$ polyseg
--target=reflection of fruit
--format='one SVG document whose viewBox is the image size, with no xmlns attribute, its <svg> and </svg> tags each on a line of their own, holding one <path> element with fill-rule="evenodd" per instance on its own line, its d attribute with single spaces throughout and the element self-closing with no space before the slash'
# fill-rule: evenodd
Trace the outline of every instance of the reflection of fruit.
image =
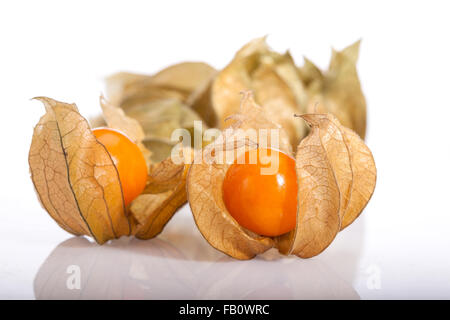
<svg viewBox="0 0 450 320">
<path fill-rule="evenodd" d="M 99 246 L 83 237 L 75 237 L 61 243 L 49 256 L 39 270 L 34 281 L 34 291 L 36 299 L 156 299 L 190 299 L 195 298 L 195 292 L 188 283 L 192 279 L 190 268 L 178 268 L 178 262 L 184 259 L 183 254 L 176 248 L 169 243 L 156 238 L 150 242 L 136 239 L 123 238 L 109 242 L 103 246 Z M 69 289 L 68 285 L 73 285 L 78 281 L 79 289 Z"/>
<path fill-rule="evenodd" d="M 269 149 L 257 149 L 245 152 L 245 162 L 237 160 L 228 170 L 223 183 L 223 196 L 225 205 L 232 216 L 242 226 L 258 234 L 268 236 L 277 236 L 290 231 L 295 227 L 297 206 L 297 182 L 294 159 L 281 152 Z"/>
<path fill-rule="evenodd" d="M 355 227 L 346 231 L 351 237 L 343 237 L 320 259 L 303 260 L 283 257 L 275 250 L 270 250 L 254 259 L 246 261 L 236 261 L 229 257 L 221 254 L 208 245 L 195 228 L 188 210 L 181 210 L 161 236 L 150 241 L 127 238 L 110 241 L 101 247 L 82 237 L 75 237 L 65 241 L 55 248 L 39 269 L 34 280 L 34 291 L 36 299 L 357 299 L 358 295 L 351 285 L 351 281 L 355 280 L 355 274 L 359 259 L 360 246 L 348 251 L 349 244 L 361 244 L 362 231 L 355 233 L 362 224 L 358 223 Z M 79 267 L 80 289 L 69 290 L 67 284 L 71 284 L 76 273 L 67 273 L 71 266 Z"/>
<path fill-rule="evenodd" d="M 92 130 L 98 141 L 103 144 L 109 153 L 118 171 L 123 193 L 125 205 L 127 205 L 139 195 L 141 194 L 146 185 L 147 173 L 147 168 L 144 156 L 137 145 L 133 142 L 125 135 L 117 130 L 106 128 L 97 128 Z"/>
</svg>

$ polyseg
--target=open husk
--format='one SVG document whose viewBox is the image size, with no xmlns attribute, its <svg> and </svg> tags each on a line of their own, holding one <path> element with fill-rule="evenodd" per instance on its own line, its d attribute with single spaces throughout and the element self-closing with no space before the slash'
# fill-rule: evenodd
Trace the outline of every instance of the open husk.
<svg viewBox="0 0 450 320">
<path fill-rule="evenodd" d="M 130 211 L 137 222 L 137 227 L 133 230 L 133 234 L 138 238 L 143 239 L 149 239 L 158 235 L 180 206 L 187 202 L 185 182 L 190 163 L 187 158 L 182 164 L 175 163 L 169 158 L 151 166 L 146 187 L 143 193 L 134 200 L 130 206 Z M 191 159 L 192 150 L 180 151 Z"/>
<path fill-rule="evenodd" d="M 96 139 L 87 122 L 79 113 L 75 104 L 69 104 L 43 97 L 38 97 L 47 110 L 35 128 L 29 154 L 29 161 L 31 177 L 42 205 L 53 219 L 65 230 L 73 234 L 91 236 L 100 244 L 122 236 L 133 235 L 142 238 L 150 238 L 158 234 L 179 207 L 186 202 L 185 179 L 188 166 L 183 163 L 179 164 L 172 163 L 170 159 L 155 164 L 150 162 L 150 152 L 142 143 L 144 132 L 137 121 L 126 116 L 123 110 L 113 105 L 102 97 L 100 101 L 106 121 L 110 127 L 122 131 L 139 146 L 147 161 L 149 172 L 146 190 L 125 209 L 122 188 L 117 170 L 113 160 L 104 146 Z"/>
<path fill-rule="evenodd" d="M 274 243 L 273 239 L 258 235 L 240 226 L 228 212 L 222 199 L 222 184 L 229 166 L 246 151 L 257 148 L 259 140 L 245 136 L 245 132 L 239 131 L 257 126 L 266 129 L 280 129 L 279 125 L 268 120 L 264 115 L 260 107 L 256 105 L 251 94 L 246 92 L 243 99 L 241 113 L 235 115 L 233 124 L 218 137 L 215 141 L 204 148 L 200 160 L 193 163 L 189 171 L 187 180 L 188 200 L 196 223 L 201 233 L 210 244 L 217 249 L 237 259 L 249 259 L 273 247 Z M 280 135 L 279 144 L 283 150 L 290 152 L 290 145 L 286 135 Z"/>
<path fill-rule="evenodd" d="M 192 164 L 187 177 L 188 200 L 198 228 L 207 241 L 215 248 L 237 259 L 249 259 L 273 247 L 277 247 L 282 254 L 293 254 L 303 258 L 308 258 L 318 254 L 328 247 L 340 230 L 353 222 L 359 215 L 369 200 L 374 190 L 376 179 L 376 170 L 374 161 L 370 151 L 358 135 L 344 126 L 331 114 L 305 114 L 301 116 L 311 129 L 308 135 L 299 144 L 295 155 L 298 184 L 298 198 L 297 221 L 295 229 L 284 235 L 272 238 L 260 236 L 240 226 L 227 211 L 222 198 L 222 184 L 229 166 L 244 152 L 261 146 L 260 136 L 251 137 L 241 132 L 246 129 L 277 129 L 279 133 L 276 143 L 278 149 L 291 156 L 291 150 L 288 136 L 282 127 L 267 116 L 266 109 L 256 104 L 251 93 L 246 92 L 243 97 L 239 114 L 230 116 L 234 121 L 215 142 L 204 148 L 201 160 Z M 267 144 L 273 146 L 272 141 Z"/>
</svg>

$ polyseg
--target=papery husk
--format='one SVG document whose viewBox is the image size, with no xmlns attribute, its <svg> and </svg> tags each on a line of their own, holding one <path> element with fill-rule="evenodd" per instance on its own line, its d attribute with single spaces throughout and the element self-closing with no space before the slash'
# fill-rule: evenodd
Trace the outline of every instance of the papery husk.
<svg viewBox="0 0 450 320">
<path fill-rule="evenodd" d="M 353 175 L 353 181 L 351 193 L 348 205 L 341 222 L 341 230 L 349 226 L 361 213 L 371 198 L 375 188 L 377 176 L 377 172 L 373 156 L 370 150 L 357 133 L 348 128 L 340 126 L 344 133 L 344 138 L 348 147 L 352 165 Z"/>
<path fill-rule="evenodd" d="M 280 54 L 273 51 L 267 46 L 265 37 L 253 40 L 238 51 L 232 61 L 217 76 L 211 85 L 210 94 L 210 106 L 215 112 L 218 128 L 225 128 L 225 120 L 231 115 L 239 111 L 239 93 L 251 89 L 254 93 L 256 102 L 261 105 L 270 116 L 272 120 L 283 126 L 289 137 L 291 145 L 295 148 L 307 132 L 307 127 L 302 123 L 296 122 L 292 116 L 295 113 L 304 113 L 306 109 L 306 93 L 290 53 Z M 203 103 L 197 102 L 197 109 L 207 109 L 206 105 L 208 100 L 203 97 Z"/>
<path fill-rule="evenodd" d="M 136 105 L 128 109 L 127 115 L 138 120 L 140 124 L 145 130 L 145 137 L 142 142 L 150 149 L 158 147 L 158 152 L 152 152 L 152 162 L 158 162 L 170 156 L 170 151 L 179 141 L 171 135 L 179 129 L 185 129 L 190 133 L 192 138 L 196 134 L 201 136 L 203 131 L 208 128 L 196 113 L 178 100 L 172 99 L 152 102 L 140 105 Z M 191 138 L 191 147 L 194 147 L 193 142 Z"/>
<path fill-rule="evenodd" d="M 106 79 L 106 92 L 107 96 L 114 104 L 121 105 L 126 105 L 126 99 L 141 99 L 147 101 L 151 101 L 156 99 L 173 98 L 177 98 L 183 101 L 188 98 L 190 94 L 210 79 L 217 71 L 207 64 L 200 62 L 183 62 L 168 67 L 153 75 L 147 75 L 122 72 L 114 74 Z"/>
<path fill-rule="evenodd" d="M 201 119 L 190 109 L 177 100 L 162 100 L 164 101 L 151 102 L 141 105 L 136 105 L 129 109 L 125 114 L 122 108 L 116 108 L 115 113 L 121 113 L 115 118 L 122 119 L 127 118 L 130 123 L 132 128 L 139 128 L 139 140 L 138 144 L 143 152 L 152 163 L 157 163 L 169 157 L 172 149 L 179 141 L 172 140 L 172 133 L 178 129 L 183 128 L 189 131 L 192 137 L 196 134 L 201 134 L 206 126 L 202 126 Z M 126 132 L 129 125 L 122 123 L 120 127 L 116 126 L 117 129 L 123 129 L 122 131 Z M 107 120 L 108 115 L 105 111 L 105 107 L 103 107 L 103 117 Z M 199 121 L 198 130 L 194 125 L 194 121 Z M 106 121 L 109 126 L 116 127 L 111 125 L 111 121 Z M 147 151 L 152 149 L 152 152 Z"/>
<path fill-rule="evenodd" d="M 184 157 L 184 163 L 176 163 L 170 158 L 156 164 L 151 167 L 146 187 L 143 193 L 134 200 L 130 207 L 130 211 L 137 222 L 133 232 L 136 237 L 142 239 L 149 239 L 157 236 L 179 208 L 187 201 L 186 192 L 186 178 L 193 155 L 193 149 L 186 149 L 181 151 Z"/>
<path fill-rule="evenodd" d="M 280 129 L 279 150 L 291 156 L 291 147 L 283 127 L 268 119 L 265 108 L 257 106 L 250 93 L 246 92 L 242 100 L 240 113 L 230 117 L 233 122 L 214 143 L 204 148 L 201 161 L 191 165 L 187 179 L 188 199 L 198 228 L 207 241 L 215 248 L 237 259 L 249 259 L 275 246 L 282 254 L 293 254 L 303 258 L 313 257 L 327 248 L 341 229 L 349 225 L 362 211 L 374 190 L 376 175 L 376 170 L 372 155 L 367 147 L 357 134 L 341 125 L 332 114 L 305 114 L 300 116 L 312 127 L 308 136 L 301 141 L 296 151 L 296 168 L 298 183 L 298 201 L 297 222 L 294 230 L 282 236 L 271 238 L 258 235 L 240 226 L 229 214 L 224 204 L 222 190 L 223 180 L 230 165 L 246 151 L 258 148 L 260 144 L 259 138 L 253 140 L 242 134 L 239 129 Z M 228 162 L 221 161 L 227 152 L 231 152 L 234 157 L 226 158 Z"/>
<path fill-rule="evenodd" d="M 295 229 L 286 235 L 278 237 L 278 247 L 281 253 L 286 254 L 294 254 L 304 258 L 311 257 L 320 253 L 333 241 L 340 229 L 340 219 L 339 215 L 340 201 L 340 193 L 334 173 L 326 155 L 325 150 L 321 142 L 320 131 L 314 126 L 309 135 L 302 141 L 297 149 L 296 162 L 296 168 L 298 183 L 298 195 L 297 220 Z"/>
<path fill-rule="evenodd" d="M 184 128 L 194 134 L 194 121 L 202 121 L 202 129 L 207 129 L 206 123 L 211 123 L 200 116 L 195 109 L 188 106 L 192 100 L 191 96 L 198 94 L 199 90 L 207 85 L 216 73 L 215 69 L 204 63 L 196 62 L 186 62 L 171 66 L 151 76 L 139 75 L 127 73 L 119 73 L 107 78 L 107 94 L 110 100 L 124 111 L 126 115 L 134 119 L 138 120 L 144 131 L 145 135 L 143 141 L 144 145 L 151 149 L 155 148 L 159 152 L 153 152 L 151 158 L 152 162 L 159 162 L 168 157 L 172 148 L 179 141 L 172 141 L 171 136 L 174 130 Z M 100 123 L 99 119 L 95 119 L 95 123 Z"/>
<path fill-rule="evenodd" d="M 303 258 L 309 258 L 319 254 L 329 246 L 336 236 L 338 232 L 353 222 L 363 210 L 370 198 L 374 190 L 376 181 L 376 168 L 371 152 L 356 133 L 340 124 L 336 117 L 331 114 L 306 114 L 301 116 L 311 127 L 311 132 L 300 144 L 297 150 L 296 163 L 299 190 L 298 198 L 297 224 L 295 229 L 287 234 L 278 238 L 278 248 L 282 254 L 294 254 Z"/>
<path fill-rule="evenodd" d="M 147 239 L 157 235 L 180 206 L 186 202 L 185 180 L 190 161 L 189 160 L 176 164 L 169 158 L 159 163 L 151 163 L 149 156 L 151 152 L 143 145 L 144 132 L 136 120 L 126 116 L 122 110 L 101 97 L 100 101 L 106 121 L 110 128 L 120 130 L 138 145 L 146 158 L 149 171 L 147 185 L 143 193 L 133 201 L 128 208 L 124 207 L 122 188 L 117 170 L 113 160 L 105 147 L 96 139 L 87 122 L 79 113 L 76 105 L 63 103 L 44 97 L 36 98 L 44 103 L 47 111 L 35 128 L 29 155 L 31 176 L 42 205 L 54 220 L 65 230 L 75 235 L 91 235 L 99 244 L 126 235 L 135 235 L 140 238 Z M 182 153 L 189 155 L 190 150 Z"/>
<path fill-rule="evenodd" d="M 245 134 L 246 129 L 260 128 L 265 129 L 276 129 L 281 131 L 277 143 L 282 151 L 290 153 L 291 149 L 288 139 L 282 128 L 265 117 L 262 108 L 256 105 L 251 92 L 245 92 L 242 101 L 240 112 L 231 119 L 232 123 L 215 141 L 204 148 L 201 157 L 192 164 L 188 174 L 187 183 L 188 200 L 196 223 L 201 233 L 210 244 L 217 249 L 237 259 L 249 259 L 273 247 L 274 243 L 273 239 L 258 235 L 240 226 L 227 210 L 223 201 L 222 190 L 223 181 L 230 165 L 246 151 L 256 149 L 259 143 L 258 138 L 254 140 Z M 270 140 L 267 145 L 272 145 Z"/>
<path fill-rule="evenodd" d="M 316 130 L 327 159 L 333 172 L 339 189 L 340 197 L 340 203 L 339 216 L 341 220 L 343 216 L 348 205 L 351 194 L 351 190 L 353 182 L 353 173 L 351 160 L 347 144 L 339 123 L 333 115 L 329 114 L 306 114 L 301 116 L 306 122 L 312 126 L 312 130 Z M 304 142 L 302 146 L 304 149 L 308 142 Z"/>
<path fill-rule="evenodd" d="M 194 121 L 201 121 L 201 118 L 189 108 L 176 99 L 170 100 L 163 100 L 156 102 L 151 102 L 140 105 L 136 105 L 129 109 L 126 115 L 137 120 L 143 128 L 146 128 L 144 137 L 145 139 L 162 138 L 170 138 L 174 130 L 180 128 L 193 129 L 194 125 Z"/>
<path fill-rule="evenodd" d="M 276 148 L 284 152 L 289 155 L 292 155 L 292 149 L 288 135 L 284 128 L 270 118 L 271 114 L 267 112 L 267 108 L 262 107 L 257 104 L 251 91 L 245 91 L 241 93 L 242 100 L 241 101 L 239 113 L 234 114 L 227 118 L 228 123 L 225 127 L 234 130 L 240 129 L 243 130 L 253 129 L 258 130 L 264 129 L 265 130 L 277 130 L 278 136 L 276 141 L 271 141 L 271 136 L 268 136 L 267 142 L 259 141 L 259 134 L 253 141 L 259 144 L 264 143 L 268 145 L 276 145 Z"/>
<path fill-rule="evenodd" d="M 223 181 L 230 164 L 226 165 L 213 162 L 210 164 L 204 162 L 197 164 L 192 164 L 187 181 L 188 199 L 196 224 L 204 238 L 215 248 L 237 259 L 249 259 L 273 247 L 274 245 L 272 238 L 260 236 L 240 226 L 232 216 L 227 212 L 222 196 L 222 187 Z M 203 152 L 204 157 L 212 156 L 212 153 L 221 148 L 227 143 L 228 138 L 223 141 L 217 140 L 205 148 Z M 251 144 L 240 143 L 234 150 L 238 156 L 255 146 Z M 222 151 L 231 151 L 229 148 Z M 234 141 L 233 136 L 228 137 Z"/>
<path fill-rule="evenodd" d="M 168 158 L 171 153 L 172 149 L 176 146 L 177 143 L 167 138 L 145 138 L 142 142 L 147 149 L 152 150 L 150 161 L 155 164 L 160 162 Z"/>
<path fill-rule="evenodd" d="M 299 74 L 307 90 L 309 98 L 308 101 L 307 113 L 312 113 L 316 112 L 325 113 L 331 113 L 336 116 L 342 125 L 355 131 L 363 139 L 365 138 L 366 128 L 366 102 L 361 87 L 356 67 L 360 45 L 360 40 L 340 51 L 333 50 L 330 64 L 328 70 L 323 72 L 309 60 L 305 58 L 305 63 L 303 67 L 299 68 Z"/>
<path fill-rule="evenodd" d="M 143 130 L 138 121 L 125 115 L 124 111 L 116 106 L 107 101 L 102 95 L 100 98 L 100 103 L 103 113 L 103 117 L 107 126 L 111 128 L 116 129 L 126 134 L 133 142 L 137 144 L 144 157 L 146 161 L 147 167 L 149 167 L 151 163 L 150 159 L 152 155 L 151 151 L 142 143 L 145 138 L 145 134 Z"/>
<path fill-rule="evenodd" d="M 184 62 L 167 67 L 156 74 L 152 78 L 152 82 L 153 82 L 159 85 L 175 88 L 179 91 L 186 92 L 186 96 L 188 96 L 206 82 L 218 72 L 215 69 L 209 65 L 203 62 Z"/>
<path fill-rule="evenodd" d="M 117 170 L 109 154 L 103 145 L 99 143 L 91 131 L 87 122 L 79 113 L 75 104 L 68 104 L 44 97 L 34 98 L 42 102 L 46 109 L 46 113 L 40 120 L 35 128 L 29 154 L 29 161 L 31 177 L 40 200 L 43 206 L 52 218 L 65 230 L 76 235 L 85 235 L 92 236 L 100 245 L 108 240 L 131 234 L 130 222 L 125 211 L 121 186 Z"/>
<path fill-rule="evenodd" d="M 212 105 L 211 97 L 212 89 L 213 84 L 215 79 L 215 74 L 205 84 L 201 86 L 190 95 L 186 101 L 186 105 L 191 109 L 196 112 L 209 127 L 218 127 L 219 123 L 218 117 Z"/>
<path fill-rule="evenodd" d="M 158 151 L 157 157 L 165 156 L 159 162 L 152 162 L 153 157 L 149 158 L 152 154 L 146 146 L 147 138 L 140 124 L 136 119 L 128 117 L 121 108 L 114 106 L 103 98 L 100 99 L 104 117 L 109 127 L 120 130 L 139 146 L 146 159 L 149 170 L 146 187 L 140 196 L 133 200 L 129 208 L 132 218 L 132 234 L 141 239 L 149 239 L 154 237 L 159 234 L 178 208 L 186 202 L 186 198 L 185 183 L 187 171 L 189 167 L 192 150 L 189 149 L 180 151 L 184 161 L 180 163 L 174 163 L 170 157 L 174 145 L 167 154 L 161 154 L 160 150 L 154 150 L 153 155 Z"/>
</svg>

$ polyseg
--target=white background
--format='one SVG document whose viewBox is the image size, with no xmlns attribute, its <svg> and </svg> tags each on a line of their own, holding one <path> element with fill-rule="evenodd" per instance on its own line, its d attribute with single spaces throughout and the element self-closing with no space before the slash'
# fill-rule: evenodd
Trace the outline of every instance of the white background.
<svg viewBox="0 0 450 320">
<path fill-rule="evenodd" d="M 0 130 L 1 135 L 0 178 L 0 298 L 129 297 L 166 298 L 191 296 L 181 294 L 173 275 L 181 269 L 203 270 L 212 264 L 215 271 L 192 272 L 189 276 L 181 275 L 182 282 L 189 278 L 189 286 L 212 288 L 196 292 L 194 298 L 221 297 L 340 298 L 450 298 L 450 212 L 449 208 L 450 120 L 449 86 L 450 56 L 448 8 L 443 1 L 375 1 L 308 1 L 201 1 L 129 1 L 2 1 L 0 5 Z M 273 252 L 248 263 L 231 262 L 207 245 L 193 226 L 189 208 L 185 206 L 158 240 L 139 242 L 140 246 L 156 247 L 160 240 L 176 249 L 185 258 L 134 251 L 136 245 L 124 243 L 131 248 L 133 265 L 120 274 L 109 274 L 122 262 L 114 255 L 100 259 L 104 264 L 94 276 L 106 275 L 124 282 L 116 287 L 99 279 L 95 285 L 103 290 L 79 295 L 55 288 L 61 285 L 57 280 L 42 283 L 41 274 L 53 274 L 47 270 L 38 271 L 53 249 L 71 236 L 58 228 L 38 203 L 29 176 L 27 157 L 33 128 L 44 111 L 42 105 L 30 98 L 43 95 L 67 102 L 75 102 L 85 117 L 99 112 L 98 98 L 103 89 L 103 77 L 118 71 L 152 73 L 170 64 L 182 61 L 205 61 L 218 68 L 225 66 L 239 47 L 250 40 L 267 34 L 272 48 L 282 51 L 289 48 L 299 65 L 304 54 L 323 68 L 327 68 L 332 46 L 339 50 L 362 37 L 358 69 L 368 104 L 368 126 L 367 143 L 374 154 L 378 170 L 377 186 L 373 197 L 360 220 L 346 230 L 324 254 L 307 261 L 294 258 L 280 258 Z M 70 253 L 49 261 L 50 271 L 55 263 L 61 270 L 72 261 Z M 131 282 L 130 277 L 139 284 L 118 296 L 112 295 Z M 256 275 L 255 281 L 240 279 L 240 272 Z M 222 274 L 215 281 L 205 279 L 217 270 Z M 255 284 L 262 280 L 270 282 L 263 290 Z M 89 262 L 95 249 L 83 251 Z M 160 267 L 168 262 L 171 268 Z"/>
</svg>

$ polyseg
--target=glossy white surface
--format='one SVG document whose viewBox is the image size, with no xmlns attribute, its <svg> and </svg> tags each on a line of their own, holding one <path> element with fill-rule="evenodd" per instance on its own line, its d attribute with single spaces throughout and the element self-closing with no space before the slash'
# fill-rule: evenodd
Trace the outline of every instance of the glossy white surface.
<svg viewBox="0 0 450 320">
<path fill-rule="evenodd" d="M 450 298 L 450 212 L 448 203 L 450 174 L 449 96 L 450 48 L 447 40 L 450 24 L 444 2 L 426 2 L 422 5 L 408 2 L 347 2 L 348 6 L 333 2 L 306 4 L 288 2 L 275 6 L 266 2 L 228 2 L 221 5 L 205 2 L 195 8 L 186 2 L 157 4 L 128 1 L 121 4 L 97 1 L 93 3 L 27 2 L 0 3 L 0 29 L 2 46 L 0 64 L 1 112 L 0 205 L 0 298 L 197 298 L 347 298 L 351 299 L 406 298 Z M 324 253 L 310 260 L 281 257 L 274 249 L 251 261 L 235 261 L 210 247 L 195 228 L 188 205 L 177 214 L 158 238 L 147 241 L 121 239 L 100 247 L 83 238 L 73 238 L 58 227 L 39 205 L 29 178 L 27 156 L 33 127 L 44 112 L 41 104 L 29 100 L 32 96 L 45 95 L 68 102 L 76 102 L 82 114 L 89 116 L 99 112 L 98 101 L 104 76 L 119 70 L 151 73 L 169 64 L 185 60 L 204 60 L 219 68 L 223 67 L 241 45 L 250 39 L 269 33 L 269 43 L 277 50 L 290 49 L 296 61 L 301 64 L 303 53 L 325 69 L 330 55 L 330 45 L 340 49 L 359 38 L 363 38 L 358 68 L 368 105 L 368 129 L 367 142 L 374 154 L 378 170 L 378 180 L 374 196 L 360 219 L 342 233 Z M 69 290 L 66 285 L 68 277 L 67 268 L 74 265 L 80 268 L 81 290 Z"/>
<path fill-rule="evenodd" d="M 106 246 L 100 247 L 82 238 L 72 238 L 58 245 L 40 268 L 34 279 L 34 292 L 37 299 L 58 298 L 84 298 L 157 299 L 161 298 L 192 299 L 255 299 L 268 298 L 275 299 L 320 298 L 357 298 L 358 294 L 351 285 L 351 280 L 355 275 L 355 257 L 348 257 L 345 274 L 340 275 L 336 267 L 330 267 L 328 261 L 314 260 L 304 261 L 294 258 L 281 258 L 275 250 L 251 261 L 237 261 L 213 249 L 200 235 L 187 211 L 183 210 L 171 223 L 160 237 L 151 241 L 142 241 L 134 239 L 124 239 L 112 242 Z M 81 290 L 68 290 L 66 284 L 68 276 L 66 270 L 69 265 L 79 265 L 82 277 Z"/>
</svg>

